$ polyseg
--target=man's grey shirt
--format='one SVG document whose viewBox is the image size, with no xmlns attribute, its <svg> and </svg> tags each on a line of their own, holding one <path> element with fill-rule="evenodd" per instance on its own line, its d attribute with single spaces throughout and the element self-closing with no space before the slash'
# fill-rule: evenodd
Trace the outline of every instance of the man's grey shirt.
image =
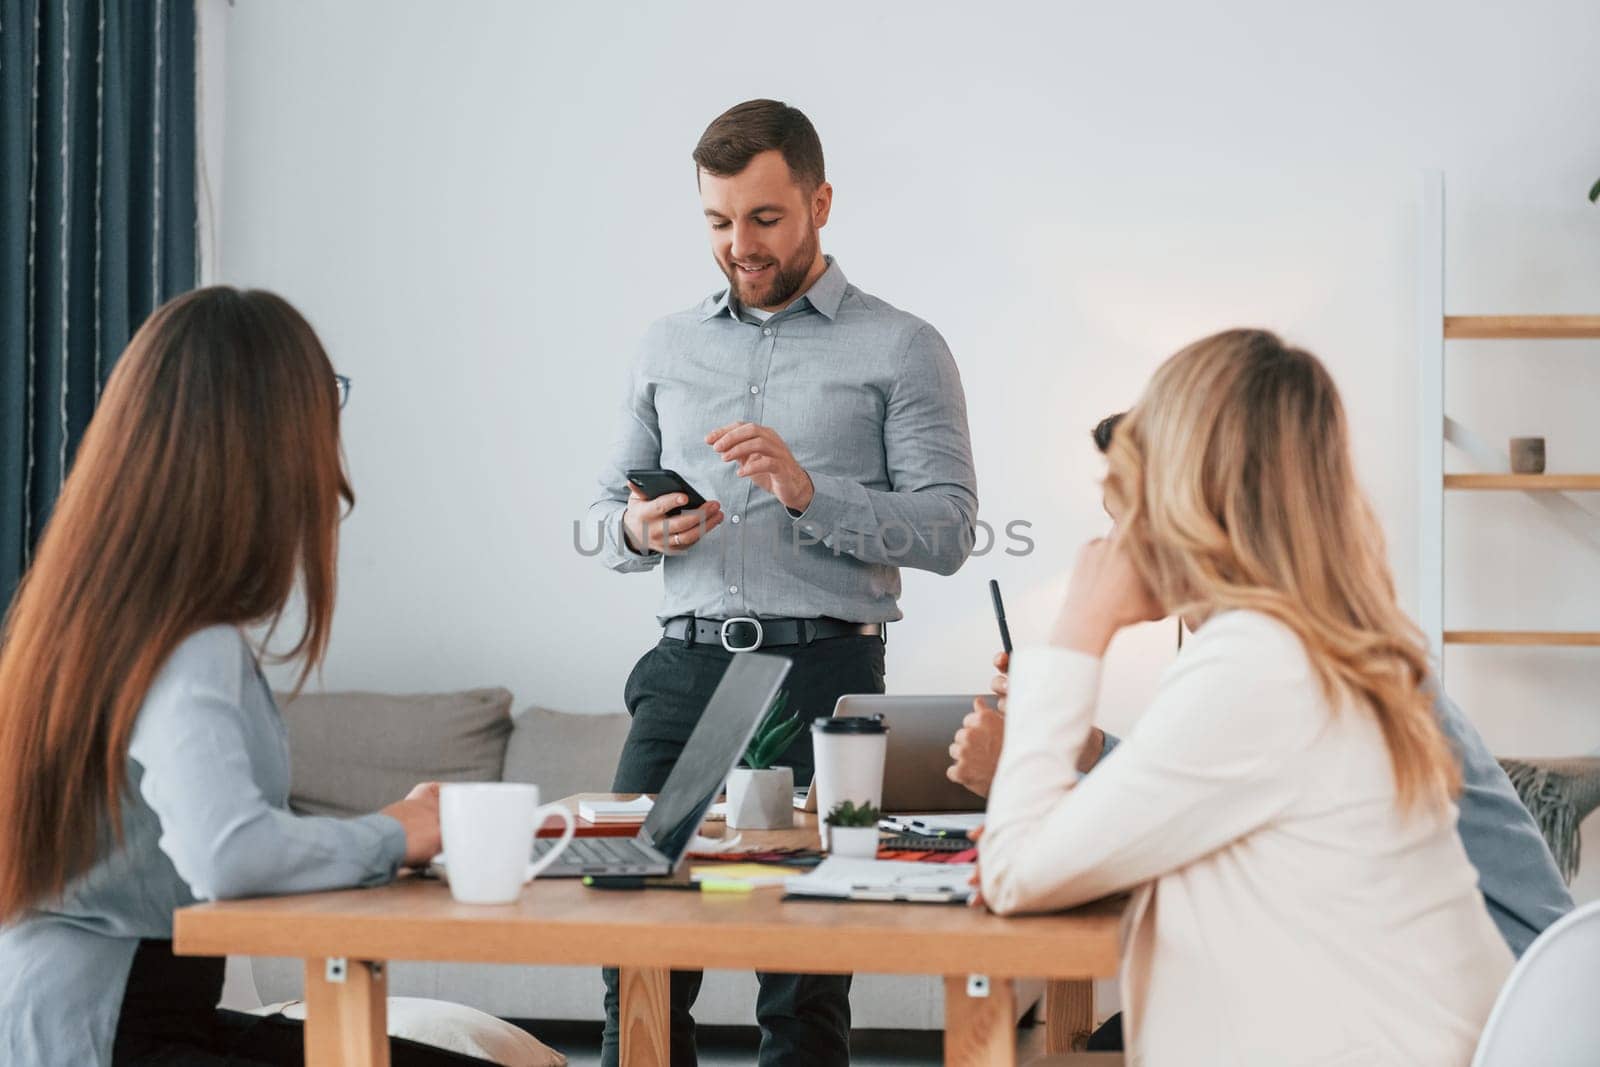
<svg viewBox="0 0 1600 1067">
<path fill-rule="evenodd" d="M 1521 801 L 1508 777 L 1464 714 L 1435 681 L 1433 685 L 1435 715 L 1461 763 L 1462 790 L 1458 800 L 1458 832 L 1469 860 L 1478 872 L 1479 886 L 1488 912 L 1515 955 L 1520 957 L 1543 930 L 1573 908 L 1573 901 L 1535 821 Z M 1118 740 L 1107 734 L 1101 760 L 1110 755 Z"/>
<path fill-rule="evenodd" d="M 745 313 L 728 290 L 691 309 L 656 321 L 648 331 L 628 377 L 622 423 L 578 543 L 616 571 L 635 571 L 664 565 L 664 594 L 659 617 L 824 616 L 865 623 L 899 620 L 900 566 L 951 574 L 963 564 L 974 543 L 978 502 L 962 384 L 950 351 L 934 327 L 852 286 L 831 257 L 825 272 L 804 295 L 762 323 Z M 725 521 L 681 555 L 637 554 L 624 541 L 621 517 L 629 496 L 625 470 L 660 466 L 676 470 L 707 499 L 720 501 Z M 710 431 L 743 420 L 775 429 L 812 480 L 815 496 L 803 514 L 793 514 L 704 443 Z"/>
</svg>

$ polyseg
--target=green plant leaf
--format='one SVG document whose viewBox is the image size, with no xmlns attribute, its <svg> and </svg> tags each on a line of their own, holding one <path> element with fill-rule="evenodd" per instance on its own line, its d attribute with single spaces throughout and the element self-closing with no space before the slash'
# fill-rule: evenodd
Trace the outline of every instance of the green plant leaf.
<svg viewBox="0 0 1600 1067">
<path fill-rule="evenodd" d="M 779 691 L 764 715 L 744 754 L 743 761 L 748 767 L 758 770 L 769 769 L 803 731 L 806 725 L 797 714 L 783 715 L 787 705 L 787 691 Z"/>
<path fill-rule="evenodd" d="M 1591 188 L 1588 195 L 1591 202 L 1600 202 L 1600 180 L 1597 180 Z"/>
<path fill-rule="evenodd" d="M 834 806 L 827 815 L 826 822 L 830 825 L 843 828 L 862 827 L 875 827 L 882 817 L 882 810 L 869 802 L 858 807 L 854 802 L 846 800 Z"/>
</svg>

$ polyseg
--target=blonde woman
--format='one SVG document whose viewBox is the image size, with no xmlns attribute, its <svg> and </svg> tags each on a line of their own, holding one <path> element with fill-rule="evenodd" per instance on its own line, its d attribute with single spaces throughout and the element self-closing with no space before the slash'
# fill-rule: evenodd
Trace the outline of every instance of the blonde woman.
<svg viewBox="0 0 1600 1067">
<path fill-rule="evenodd" d="M 1052 910 L 1132 889 L 1121 976 L 1130 1060 L 1134 1064 L 1465 1065 L 1512 958 L 1485 908 L 1455 826 L 1459 770 L 1422 688 L 1427 666 L 1421 637 L 1397 606 L 1378 526 L 1354 479 L 1342 406 L 1327 371 L 1314 357 L 1263 331 L 1229 331 L 1192 344 L 1163 365 L 1111 441 L 1106 495 L 1118 532 L 1083 549 L 1048 647 L 1018 650 L 1011 664 L 1007 726 L 981 847 L 982 897 L 999 914 Z M 1091 732 L 1101 656 L 1122 626 L 1175 613 L 1195 630 L 1137 727 L 1082 781 L 1072 764 Z"/>
</svg>

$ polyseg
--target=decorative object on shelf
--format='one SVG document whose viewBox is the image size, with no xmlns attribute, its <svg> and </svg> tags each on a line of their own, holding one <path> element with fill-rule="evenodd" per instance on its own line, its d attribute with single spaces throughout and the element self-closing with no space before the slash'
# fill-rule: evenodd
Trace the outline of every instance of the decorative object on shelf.
<svg viewBox="0 0 1600 1067">
<path fill-rule="evenodd" d="M 1502 758 L 1500 762 L 1524 804 L 1532 814 L 1548 844 L 1564 879 L 1570 883 L 1579 869 L 1581 840 L 1578 827 L 1600 804 L 1600 757 L 1575 757 L 1571 758 L 1525 759 Z"/>
<path fill-rule="evenodd" d="M 1511 437 L 1509 447 L 1512 472 L 1519 474 L 1543 474 L 1546 466 L 1545 439 L 1539 435 L 1528 437 Z"/>
<path fill-rule="evenodd" d="M 853 801 L 845 800 L 836 805 L 825 817 L 829 828 L 829 850 L 832 855 L 871 859 L 876 856 L 879 837 L 878 823 L 882 816 L 881 809 L 869 802 L 857 806 Z"/>
<path fill-rule="evenodd" d="M 805 725 L 796 714 L 785 715 L 787 691 L 780 691 L 774 699 L 748 745 L 742 761 L 743 765 L 732 770 L 727 781 L 727 825 L 734 829 L 787 829 L 793 826 L 794 778 L 792 768 L 772 766 L 805 729 Z"/>
</svg>

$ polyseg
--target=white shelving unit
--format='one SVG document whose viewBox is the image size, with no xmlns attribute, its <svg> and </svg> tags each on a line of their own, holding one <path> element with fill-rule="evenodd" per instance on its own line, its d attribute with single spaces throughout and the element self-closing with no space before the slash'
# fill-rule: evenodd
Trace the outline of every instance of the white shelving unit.
<svg viewBox="0 0 1600 1067">
<path fill-rule="evenodd" d="M 1600 315 L 1446 315 L 1444 304 L 1444 196 L 1442 172 L 1430 171 L 1422 175 L 1421 243 L 1418 316 L 1419 388 L 1419 619 L 1442 678 L 1444 645 L 1600 646 L 1600 632 L 1579 631 L 1445 630 L 1444 554 L 1445 546 L 1444 497 L 1446 491 L 1516 491 L 1530 494 L 1564 520 L 1595 523 L 1594 516 L 1559 496 L 1569 492 L 1600 492 L 1600 474 L 1512 474 L 1505 454 L 1482 445 L 1464 428 L 1445 417 L 1444 404 L 1447 341 L 1477 339 L 1525 340 L 1600 339 Z M 1462 444 L 1481 466 L 1493 468 L 1483 473 L 1446 474 L 1443 467 L 1446 441 Z"/>
</svg>

